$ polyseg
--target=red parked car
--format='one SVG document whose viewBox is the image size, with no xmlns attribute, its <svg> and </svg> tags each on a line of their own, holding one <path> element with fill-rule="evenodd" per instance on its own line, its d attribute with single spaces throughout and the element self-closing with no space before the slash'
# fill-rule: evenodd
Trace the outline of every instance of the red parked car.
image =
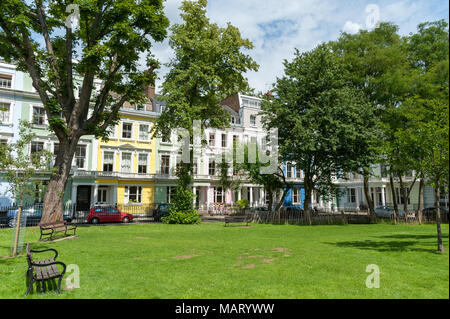
<svg viewBox="0 0 450 319">
<path fill-rule="evenodd" d="M 120 222 L 127 223 L 133 220 L 133 215 L 128 213 L 119 211 L 117 208 L 113 207 L 98 206 L 94 206 L 90 211 L 87 221 L 90 223 L 95 224 L 102 222 Z"/>
</svg>

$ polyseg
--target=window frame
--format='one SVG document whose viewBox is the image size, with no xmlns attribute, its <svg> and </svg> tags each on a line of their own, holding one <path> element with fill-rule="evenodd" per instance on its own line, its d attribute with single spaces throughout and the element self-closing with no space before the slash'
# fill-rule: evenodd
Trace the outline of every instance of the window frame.
<svg viewBox="0 0 450 319">
<path fill-rule="evenodd" d="M 113 129 L 109 132 L 110 134 L 108 135 L 109 139 L 117 139 L 117 132 L 118 126 L 116 123 L 116 125 L 109 127 Z"/>
<path fill-rule="evenodd" d="M 225 201 L 225 194 L 223 188 L 224 187 L 218 186 L 216 187 L 214 187 L 214 202 L 217 203 L 224 203 Z M 219 199 L 218 201 L 219 195 L 221 200 L 219 202 Z M 219 190 L 220 188 L 220 191 Z M 220 195 L 219 194 L 220 192 Z"/>
<path fill-rule="evenodd" d="M 138 205 L 142 205 L 143 193 L 143 186 L 141 185 L 126 185 L 124 189 L 124 203 L 127 204 Z M 131 187 L 132 188 L 133 188 L 136 187 L 136 201 L 132 202 L 130 202 Z"/>
<path fill-rule="evenodd" d="M 48 124 L 47 117 L 45 109 L 43 105 L 42 105 L 35 104 L 31 105 L 31 124 L 34 126 L 40 127 L 47 126 Z M 44 110 L 42 114 L 39 114 L 39 118 L 43 117 L 42 118 L 42 124 L 36 123 L 35 122 L 35 118 L 34 109 L 37 108 Z"/>
<path fill-rule="evenodd" d="M 161 154 L 160 157 L 160 174 L 163 175 L 170 175 L 170 154 Z M 163 161 L 163 157 L 168 159 Z M 167 162 L 167 165 L 163 166 L 163 164 L 166 164 Z"/>
<path fill-rule="evenodd" d="M 76 149 L 74 153 L 73 162 L 74 166 L 76 166 L 78 170 L 79 169 L 83 170 L 87 169 L 87 165 L 88 159 L 87 161 L 88 153 L 88 148 L 87 144 L 78 144 Z M 78 164 L 78 159 L 81 159 L 81 157 L 76 155 L 79 147 L 82 148 L 84 147 L 84 151 L 85 153 L 83 159 L 83 167 L 79 167 Z"/>
<path fill-rule="evenodd" d="M 13 89 L 14 74 L 5 73 L 1 73 L 0 76 L 0 88 L 3 89 Z M 9 80 L 9 87 L 7 86 L 2 86 L 1 83 L 3 82 L 2 79 L 3 78 L 7 83 Z M 9 78 L 10 76 L 10 80 Z"/>
<path fill-rule="evenodd" d="M 102 172 L 111 173 L 115 171 L 115 164 L 116 152 L 108 150 L 103 150 L 102 153 Z M 107 153 L 111 153 L 112 155 L 112 163 L 105 163 L 105 154 Z M 112 165 L 111 170 L 112 171 L 106 170 L 105 169 L 105 165 Z"/>
<path fill-rule="evenodd" d="M 134 123 L 130 121 L 123 121 L 121 124 L 121 139 L 124 140 L 133 140 L 133 137 Z M 130 137 L 124 137 L 124 133 L 127 131 L 124 131 L 124 126 L 127 125 L 131 125 L 131 127 L 129 133 L 130 133 Z"/>
<path fill-rule="evenodd" d="M 215 133 L 211 133 L 210 131 L 209 135 L 208 144 L 210 147 L 215 147 Z"/>
<path fill-rule="evenodd" d="M 356 203 L 356 188 L 352 187 L 348 188 L 347 189 L 347 203 Z"/>
<path fill-rule="evenodd" d="M 288 162 L 286 164 L 286 178 L 292 178 L 293 174 L 292 175 L 292 170 L 293 166 L 292 163 Z"/>
<path fill-rule="evenodd" d="M 292 203 L 295 204 L 301 204 L 301 189 L 299 188 L 292 188 Z M 297 196 L 297 200 L 296 198 Z"/>
<path fill-rule="evenodd" d="M 137 173 L 140 174 L 148 174 L 149 172 L 149 153 L 147 152 L 139 152 L 137 158 Z M 145 162 L 145 172 L 140 172 L 140 168 L 142 165 L 140 163 L 140 157 L 143 156 L 144 154 L 146 158 Z"/>
<path fill-rule="evenodd" d="M 133 152 L 123 151 L 122 153 L 121 151 L 120 164 L 120 172 L 123 173 L 132 173 L 133 171 Z M 130 155 L 130 166 L 129 171 L 125 171 L 123 170 L 124 166 L 123 167 L 124 160 L 124 156 L 125 154 Z"/>
<path fill-rule="evenodd" d="M 221 136 L 221 146 L 222 148 L 226 148 L 227 146 L 227 135 L 226 133 L 222 133 Z"/>
<path fill-rule="evenodd" d="M 138 126 L 138 141 L 141 142 L 149 142 L 151 141 L 150 134 L 150 124 L 146 123 L 139 123 Z M 142 126 L 146 126 L 147 128 L 147 139 L 141 139 L 141 128 Z"/>
<path fill-rule="evenodd" d="M 209 160 L 208 163 L 208 175 L 211 176 L 215 176 L 216 174 L 216 165 L 215 160 Z M 211 171 L 213 171 L 212 175 L 211 172 Z"/>
<path fill-rule="evenodd" d="M 9 109 L 8 111 L 1 110 L 1 107 L 3 106 L 0 105 L 0 114 L 4 114 L 7 112 L 8 114 L 8 118 L 6 122 L 4 120 L 3 122 L 0 116 L 0 125 L 7 125 L 12 124 L 12 113 L 13 109 L 12 104 L 13 106 L 13 101 L 11 101 L 0 99 L 0 104 L 6 104 L 9 105 Z"/>
<path fill-rule="evenodd" d="M 36 140 L 34 141 L 30 141 L 30 149 L 29 153 L 30 157 L 33 153 L 35 153 L 45 150 L 45 143 L 44 141 Z M 37 143 L 42 144 L 42 149 L 35 152 L 32 152 L 33 144 L 33 143 Z"/>
</svg>

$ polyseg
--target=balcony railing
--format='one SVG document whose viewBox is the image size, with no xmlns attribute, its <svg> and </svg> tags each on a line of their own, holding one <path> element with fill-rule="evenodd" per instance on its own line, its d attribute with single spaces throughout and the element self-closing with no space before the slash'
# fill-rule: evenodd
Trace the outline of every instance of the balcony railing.
<svg viewBox="0 0 450 319">
<path fill-rule="evenodd" d="M 89 171 L 77 170 L 73 172 L 73 176 L 76 177 L 81 177 L 104 178 L 116 178 L 139 179 L 153 179 L 155 178 L 155 174 L 145 173 L 136 173 L 120 172 L 116 172 L 94 171 Z"/>
</svg>

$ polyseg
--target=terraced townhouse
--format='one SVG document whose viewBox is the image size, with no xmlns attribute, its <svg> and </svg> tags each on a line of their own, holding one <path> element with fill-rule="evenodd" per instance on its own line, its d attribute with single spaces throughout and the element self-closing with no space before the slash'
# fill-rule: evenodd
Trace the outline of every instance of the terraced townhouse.
<svg viewBox="0 0 450 319">
<path fill-rule="evenodd" d="M 83 136 L 75 154 L 71 174 L 64 195 L 64 204 L 80 211 L 85 211 L 94 205 L 101 204 L 134 207 L 133 211 L 150 212 L 156 203 L 170 202 L 177 183 L 175 173 L 177 163 L 182 158 L 176 143 L 176 132 L 168 139 L 151 138 L 150 131 L 157 118 L 164 108 L 164 102 L 159 101 L 153 87 L 147 87 L 146 92 L 148 103 L 144 105 L 132 105 L 127 102 L 120 111 L 120 121 L 111 131 L 108 141 L 97 140 L 92 136 Z M 219 213 L 223 206 L 232 204 L 241 199 L 248 199 L 251 207 L 267 205 L 268 200 L 264 188 L 243 179 L 237 191 L 225 190 L 220 186 L 219 171 L 215 162 L 217 154 L 232 150 L 233 143 L 245 143 L 251 141 L 263 144 L 267 134 L 262 125 L 260 112 L 261 98 L 237 93 L 221 102 L 221 106 L 229 113 L 230 127 L 225 130 L 207 128 L 204 134 L 208 145 L 201 155 L 194 157 L 194 179 L 193 188 L 196 206 L 203 212 Z M 30 122 L 36 137 L 29 146 L 29 153 L 44 149 L 55 153 L 59 145 L 56 136 L 49 131 L 47 119 L 39 97 L 32 86 L 30 77 L 25 73 L 17 71 L 14 65 L 0 61 L 0 143 L 11 143 L 17 139 L 20 119 Z M 333 210 L 343 209 L 358 210 L 367 205 L 363 190 L 362 175 L 349 173 L 343 178 L 334 178 L 339 190 L 332 199 L 323 198 L 316 194 L 312 194 L 312 206 L 320 209 Z M 288 192 L 283 204 L 287 207 L 303 208 L 304 199 L 303 172 L 292 163 L 281 163 L 287 179 L 294 185 Z M 369 180 L 370 194 L 376 205 L 393 205 L 389 181 L 382 165 L 373 165 L 373 177 Z M 5 192 L 7 186 L 0 176 L 0 206 L 12 205 L 11 195 Z M 417 181 L 413 187 L 408 205 L 409 209 L 417 209 L 419 185 Z M 426 186 L 424 193 L 424 202 L 426 208 L 434 205 L 432 186 Z M 395 185 L 398 204 L 403 205 L 403 198 L 397 181 Z M 414 179 L 414 171 L 403 178 L 409 186 Z M 442 194 L 441 204 L 448 207 L 448 195 Z M 235 175 L 231 167 L 228 175 Z M 101 83 L 96 82 L 96 86 L 99 90 Z M 33 198 L 37 202 L 43 199 Z"/>
<path fill-rule="evenodd" d="M 47 117 L 42 103 L 37 93 L 32 85 L 31 77 L 27 74 L 17 70 L 15 65 L 4 62 L 0 60 L 0 101 L 1 105 L 0 116 L 0 139 L 2 143 L 11 143 L 17 140 L 19 136 L 19 124 L 21 120 L 31 123 L 31 131 L 36 135 L 28 147 L 28 153 L 38 152 L 44 149 L 55 154 L 59 144 L 57 138 L 54 133 L 49 130 Z M 80 141 L 73 159 L 72 171 L 89 171 L 95 169 L 93 159 L 97 157 L 96 150 L 97 140 L 92 136 L 83 136 Z M 4 192 L 7 188 L 4 181 L 0 183 L 0 206 L 4 206 L 14 204 L 10 194 Z M 71 192 L 74 179 L 70 178 L 64 193 L 64 204 L 69 205 L 77 201 Z M 29 200 L 36 202 L 42 201 L 42 198 L 37 197 Z M 40 178 L 44 180 L 44 184 L 49 178 L 49 174 Z M 77 87 L 76 94 L 78 94 L 78 88 L 82 83 L 75 81 Z M 95 82 L 96 88 L 99 89 L 101 84 L 100 82 Z"/>
</svg>

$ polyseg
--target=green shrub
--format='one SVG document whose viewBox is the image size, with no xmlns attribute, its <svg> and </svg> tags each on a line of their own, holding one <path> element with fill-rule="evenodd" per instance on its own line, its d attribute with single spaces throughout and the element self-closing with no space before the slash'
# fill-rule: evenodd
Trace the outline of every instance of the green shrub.
<svg viewBox="0 0 450 319">
<path fill-rule="evenodd" d="M 249 200 L 245 199 L 241 199 L 241 200 L 236 201 L 236 205 L 237 203 L 241 209 L 245 209 L 248 208 L 250 203 Z"/>
<path fill-rule="evenodd" d="M 235 213 L 237 215 L 244 215 L 245 211 L 249 206 L 250 204 L 249 200 L 245 199 L 241 199 L 241 200 L 236 201 L 237 206 L 238 205 L 239 209 L 240 210 Z"/>
<path fill-rule="evenodd" d="M 201 219 L 198 213 L 195 209 L 193 209 L 189 211 L 178 211 L 173 208 L 172 208 L 170 209 L 169 210 L 169 214 L 162 218 L 163 223 L 168 224 L 196 224 L 200 223 Z"/>
<path fill-rule="evenodd" d="M 192 191 L 185 189 L 181 187 L 177 187 L 176 191 L 173 197 L 172 205 L 169 209 L 169 214 L 162 218 L 162 222 L 168 224 L 195 224 L 200 223 L 201 219 L 198 213 L 193 206 L 193 199 L 194 199 Z"/>
</svg>

